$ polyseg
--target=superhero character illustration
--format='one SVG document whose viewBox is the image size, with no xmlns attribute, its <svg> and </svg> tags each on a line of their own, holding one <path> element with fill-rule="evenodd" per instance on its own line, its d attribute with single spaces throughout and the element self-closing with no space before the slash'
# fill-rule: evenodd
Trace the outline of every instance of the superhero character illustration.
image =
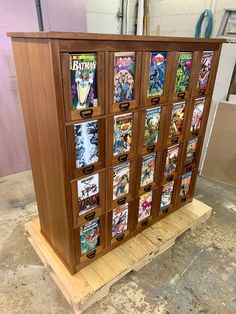
<svg viewBox="0 0 236 314">
<path fill-rule="evenodd" d="M 184 92 L 187 90 L 190 76 L 191 65 L 192 61 L 192 52 L 180 52 L 179 55 L 179 59 L 177 69 L 176 80 L 175 87 L 175 91 L 178 92 Z"/>
</svg>

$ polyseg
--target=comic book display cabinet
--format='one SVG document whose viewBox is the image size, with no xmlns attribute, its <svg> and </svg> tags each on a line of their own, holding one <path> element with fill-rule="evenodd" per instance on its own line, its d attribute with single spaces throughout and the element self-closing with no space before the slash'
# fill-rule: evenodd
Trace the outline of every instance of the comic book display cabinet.
<svg viewBox="0 0 236 314">
<path fill-rule="evenodd" d="M 222 41 L 218 39 L 204 39 L 108 35 L 70 33 L 42 32 L 40 33 L 8 33 L 11 37 L 22 104 L 42 234 L 67 267 L 72 274 L 153 223 L 186 204 L 192 201 L 205 130 L 209 112 Z"/>
</svg>

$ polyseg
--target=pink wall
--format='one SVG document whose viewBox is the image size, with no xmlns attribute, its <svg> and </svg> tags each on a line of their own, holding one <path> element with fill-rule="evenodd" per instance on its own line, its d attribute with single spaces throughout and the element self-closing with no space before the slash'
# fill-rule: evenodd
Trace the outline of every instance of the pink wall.
<svg viewBox="0 0 236 314">
<path fill-rule="evenodd" d="M 30 169 L 30 164 L 27 147 L 20 101 L 18 90 L 10 39 L 6 36 L 6 32 L 15 31 L 38 31 L 38 23 L 34 0 L 26 0 L 22 1 L 16 0 L 0 0 L 0 85 L 0 177 L 10 174 Z M 86 32 L 86 27 L 85 0 L 75 1 L 77 0 L 41 0 L 45 30 L 76 31 Z"/>
</svg>

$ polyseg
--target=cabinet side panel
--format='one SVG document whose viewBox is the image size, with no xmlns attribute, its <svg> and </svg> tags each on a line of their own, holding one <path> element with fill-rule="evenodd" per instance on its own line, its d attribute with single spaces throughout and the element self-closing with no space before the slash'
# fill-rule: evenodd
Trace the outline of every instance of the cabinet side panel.
<svg viewBox="0 0 236 314">
<path fill-rule="evenodd" d="M 40 40 L 13 39 L 12 43 L 20 92 L 29 149 L 39 214 L 41 227 L 41 231 L 59 254 L 72 272 L 75 266 L 75 259 L 73 247 L 71 242 L 73 229 L 69 226 L 71 219 L 68 219 L 66 208 L 65 181 L 64 165 L 65 159 L 65 153 L 61 144 L 61 140 L 58 117 L 52 64 L 51 47 L 48 40 Z"/>
</svg>

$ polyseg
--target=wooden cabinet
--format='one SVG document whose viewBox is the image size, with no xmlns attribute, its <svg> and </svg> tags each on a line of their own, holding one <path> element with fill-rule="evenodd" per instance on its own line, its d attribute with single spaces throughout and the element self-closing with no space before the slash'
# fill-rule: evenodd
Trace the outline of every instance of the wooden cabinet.
<svg viewBox="0 0 236 314">
<path fill-rule="evenodd" d="M 187 203 L 192 201 L 204 136 L 221 47 L 223 40 L 217 39 L 206 39 L 105 35 L 71 33 L 44 32 L 40 33 L 9 33 L 12 43 L 21 98 L 42 233 L 72 274 L 153 223 Z"/>
</svg>

